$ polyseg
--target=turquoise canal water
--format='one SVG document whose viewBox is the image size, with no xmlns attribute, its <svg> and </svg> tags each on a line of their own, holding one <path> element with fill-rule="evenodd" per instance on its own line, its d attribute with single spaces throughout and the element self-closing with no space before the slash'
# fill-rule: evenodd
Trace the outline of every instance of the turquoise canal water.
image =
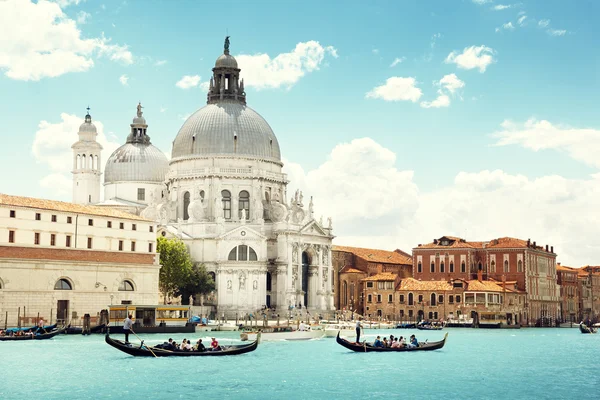
<svg viewBox="0 0 600 400">
<path fill-rule="evenodd" d="M 134 358 L 105 345 L 102 335 L 87 336 L 63 335 L 47 341 L 13 342 L 0 342 L 0 399 L 199 399 L 203 398 L 276 399 L 387 399 L 408 398 L 431 399 L 571 399 L 581 396 L 600 398 L 600 377 L 598 359 L 600 352 L 600 335 L 583 335 L 576 329 L 530 329 L 515 330 L 448 329 L 436 332 L 409 330 L 365 331 L 371 339 L 374 334 L 404 336 L 415 333 L 420 340 L 440 340 L 445 332 L 449 333 L 447 345 L 439 351 L 391 354 L 353 353 L 336 344 L 333 338 L 302 342 L 264 342 L 255 352 L 239 356 L 208 358 Z M 233 332 L 216 332 L 222 343 L 235 342 L 239 335 Z M 147 343 L 158 343 L 167 338 L 162 335 L 142 335 Z M 190 335 L 170 335 L 178 341 Z M 205 337 L 211 333 L 202 333 L 192 337 Z"/>
</svg>

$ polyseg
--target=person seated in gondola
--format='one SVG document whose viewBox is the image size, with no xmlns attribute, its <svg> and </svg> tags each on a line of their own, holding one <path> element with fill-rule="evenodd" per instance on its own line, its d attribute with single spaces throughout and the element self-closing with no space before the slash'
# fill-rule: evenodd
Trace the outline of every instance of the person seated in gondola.
<svg viewBox="0 0 600 400">
<path fill-rule="evenodd" d="M 202 342 L 202 341 L 201 337 L 197 342 L 197 350 L 198 352 L 202 352 L 206 351 L 206 348 Z"/>
<path fill-rule="evenodd" d="M 383 341 L 383 346 L 381 346 L 386 348 L 389 347 L 389 343 L 386 336 L 385 338 L 384 336 L 382 343 Z"/>
<path fill-rule="evenodd" d="M 415 348 L 419 346 L 418 340 L 417 339 L 415 335 L 413 333 L 410 338 L 410 342 L 407 346 L 410 348 Z"/>
<path fill-rule="evenodd" d="M 393 348 L 400 348 L 400 343 L 398 339 L 399 338 L 395 338 L 394 337 L 393 342 L 390 347 Z"/>
<path fill-rule="evenodd" d="M 220 348 L 218 341 L 213 336 L 211 343 L 211 351 L 217 351 L 221 350 L 221 346 Z"/>
<path fill-rule="evenodd" d="M 375 341 L 373 345 L 373 347 L 377 347 L 381 348 L 385 346 L 381 340 L 380 336 L 377 336 Z"/>
<path fill-rule="evenodd" d="M 406 341 L 404 337 L 402 335 L 399 340 L 399 347 L 401 348 L 406 346 Z"/>
<path fill-rule="evenodd" d="M 184 351 L 193 351 L 192 346 L 189 340 L 185 339 L 183 340 L 182 349 Z"/>
</svg>

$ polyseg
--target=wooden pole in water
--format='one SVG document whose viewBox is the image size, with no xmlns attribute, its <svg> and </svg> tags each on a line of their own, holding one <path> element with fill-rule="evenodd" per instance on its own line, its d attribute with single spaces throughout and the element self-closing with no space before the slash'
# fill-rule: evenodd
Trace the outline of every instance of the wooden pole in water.
<svg viewBox="0 0 600 400">
<path fill-rule="evenodd" d="M 19 329 L 21 327 L 20 316 L 20 307 L 18 307 L 18 318 L 17 325 Z"/>
<path fill-rule="evenodd" d="M 7 329 L 8 313 L 8 311 L 6 311 L 5 316 L 5 330 Z"/>
<path fill-rule="evenodd" d="M 52 325 L 53 315 L 53 310 L 51 307 L 50 320 L 49 324 Z"/>
</svg>

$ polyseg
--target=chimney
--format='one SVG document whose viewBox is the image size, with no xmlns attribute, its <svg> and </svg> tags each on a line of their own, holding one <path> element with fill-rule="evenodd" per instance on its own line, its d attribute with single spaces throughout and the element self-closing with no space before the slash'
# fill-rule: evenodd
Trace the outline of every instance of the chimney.
<svg viewBox="0 0 600 400">
<path fill-rule="evenodd" d="M 527 241 L 527 247 L 530 247 L 531 245 L 531 241 L 529 238 Z"/>
<path fill-rule="evenodd" d="M 550 250 L 551 248 L 550 252 L 553 253 L 554 253 L 553 249 L 553 245 L 552 247 L 551 245 Z"/>
<path fill-rule="evenodd" d="M 482 270 L 478 270 L 477 274 L 477 278 L 479 282 L 482 282 Z"/>
<path fill-rule="evenodd" d="M 435 239 L 434 238 L 433 243 L 437 245 L 438 241 L 439 240 Z"/>
<path fill-rule="evenodd" d="M 549 247 L 546 243 L 545 250 L 547 253 L 549 251 Z"/>
<path fill-rule="evenodd" d="M 533 247 L 536 248 L 536 241 L 533 241 Z"/>
</svg>

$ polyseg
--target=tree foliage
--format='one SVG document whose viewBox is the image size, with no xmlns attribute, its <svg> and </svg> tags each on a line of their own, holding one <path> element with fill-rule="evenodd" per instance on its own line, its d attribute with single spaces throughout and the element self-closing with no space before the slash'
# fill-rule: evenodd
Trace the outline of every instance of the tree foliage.
<svg viewBox="0 0 600 400">
<path fill-rule="evenodd" d="M 205 294 L 209 293 L 215 289 L 215 283 L 212 277 L 208 272 L 203 264 L 198 266 L 193 266 L 193 267 L 184 285 L 179 288 L 176 293 L 177 296 L 182 295 L 182 304 L 189 304 L 189 296 L 193 296 L 197 294 Z"/>
<path fill-rule="evenodd" d="M 157 240 L 157 250 L 160 254 L 160 259 L 161 267 L 159 275 L 159 287 L 165 298 L 165 303 L 168 296 L 169 297 L 175 296 L 179 289 L 185 286 L 187 281 L 193 270 L 193 264 L 184 242 L 178 239 L 170 239 L 159 237 Z"/>
</svg>

